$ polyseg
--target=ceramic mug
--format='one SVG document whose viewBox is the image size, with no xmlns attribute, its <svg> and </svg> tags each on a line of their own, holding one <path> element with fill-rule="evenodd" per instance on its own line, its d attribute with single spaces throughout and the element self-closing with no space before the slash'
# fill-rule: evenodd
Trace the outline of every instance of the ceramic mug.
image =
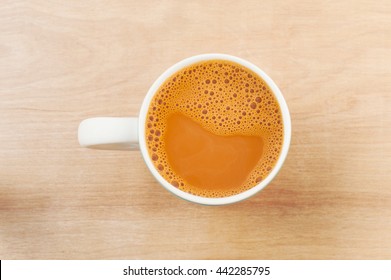
<svg viewBox="0 0 391 280">
<path fill-rule="evenodd" d="M 104 117 L 90 118 L 82 121 L 79 126 L 78 133 L 78 137 L 80 145 L 88 148 L 118 150 L 140 150 L 147 166 L 152 174 L 160 184 L 172 193 L 181 198 L 196 203 L 207 205 L 223 205 L 237 202 L 246 199 L 259 192 L 270 183 L 277 174 L 281 168 L 289 150 L 291 135 L 291 125 L 290 114 L 287 105 L 281 92 L 277 86 L 268 75 L 255 65 L 243 59 L 229 55 L 223 54 L 204 54 L 187 58 L 177 63 L 165 71 L 152 85 L 145 97 L 138 117 Z M 280 155 L 274 167 L 267 177 L 258 184 L 250 189 L 238 194 L 226 197 L 216 198 L 212 198 L 197 196 L 183 191 L 173 186 L 162 177 L 156 169 L 148 153 L 145 136 L 145 127 L 147 114 L 150 103 L 160 87 L 170 76 L 183 68 L 192 64 L 208 60 L 218 60 L 218 59 L 231 61 L 239 64 L 249 69 L 259 75 L 268 85 L 274 94 L 279 104 L 282 114 L 284 133 L 283 144 Z"/>
</svg>

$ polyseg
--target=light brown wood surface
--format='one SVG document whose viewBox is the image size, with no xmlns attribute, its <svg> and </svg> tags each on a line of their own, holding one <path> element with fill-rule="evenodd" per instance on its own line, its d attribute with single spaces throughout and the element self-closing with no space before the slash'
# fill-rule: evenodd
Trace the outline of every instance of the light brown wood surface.
<svg viewBox="0 0 391 280">
<path fill-rule="evenodd" d="M 391 0 L 315 1 L 73 1 L 3 1 L 0 5 L 0 259 L 391 259 Z M 139 152 L 101 151 L 80 148 L 77 141 L 77 128 L 80 121 L 92 116 L 137 116 L 143 98 L 153 81 L 166 69 L 183 58 L 209 52 L 229 53 L 251 61 L 271 76 L 283 92 L 291 112 L 293 133 L 290 152 L 283 168 L 271 185 L 254 197 L 238 204 L 221 207 L 205 207 L 177 199 L 158 184 L 148 171 Z"/>
</svg>

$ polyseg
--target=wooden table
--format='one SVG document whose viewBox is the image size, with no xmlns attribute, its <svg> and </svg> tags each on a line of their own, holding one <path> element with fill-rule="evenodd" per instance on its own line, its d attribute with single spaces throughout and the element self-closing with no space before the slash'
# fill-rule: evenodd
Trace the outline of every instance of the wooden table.
<svg viewBox="0 0 391 280">
<path fill-rule="evenodd" d="M 124 1 L 12 1 L 1 1 L 0 10 L 0 259 L 377 259 L 391 259 L 391 2 L 386 0 L 316 1 Z M 228 53 L 244 58 L 259 66 L 272 77 L 282 90 L 291 112 L 293 131 L 291 147 L 286 163 L 276 179 L 261 194 L 238 204 L 221 207 L 205 207 L 177 199 L 158 184 L 148 171 L 139 152 L 102 151 L 79 148 L 76 129 L 81 120 L 93 116 L 137 116 L 143 98 L 153 81 L 167 68 L 181 59 L 197 54 L 211 52 Z"/>
</svg>

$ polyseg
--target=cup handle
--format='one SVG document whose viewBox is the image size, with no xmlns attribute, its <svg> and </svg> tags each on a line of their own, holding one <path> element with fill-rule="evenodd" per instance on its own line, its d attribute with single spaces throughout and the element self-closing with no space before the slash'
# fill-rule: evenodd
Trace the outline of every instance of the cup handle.
<svg viewBox="0 0 391 280">
<path fill-rule="evenodd" d="M 80 146 L 95 149 L 118 150 L 139 150 L 138 127 L 138 118 L 134 117 L 97 117 L 83 120 L 79 125 L 78 132 L 78 139 Z"/>
</svg>

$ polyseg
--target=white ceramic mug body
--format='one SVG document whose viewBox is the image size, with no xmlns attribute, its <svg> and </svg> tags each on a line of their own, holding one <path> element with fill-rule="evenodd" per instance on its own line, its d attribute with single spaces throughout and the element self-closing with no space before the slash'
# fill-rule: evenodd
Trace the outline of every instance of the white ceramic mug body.
<svg viewBox="0 0 391 280">
<path fill-rule="evenodd" d="M 106 125 L 106 128 L 110 129 L 112 133 L 105 133 L 106 137 L 116 137 L 117 144 L 106 144 L 106 139 L 99 142 L 99 148 L 118 149 L 126 148 L 132 149 L 137 147 L 137 143 L 146 164 L 152 174 L 163 187 L 180 198 L 193 202 L 206 205 L 222 205 L 234 203 L 248 198 L 257 193 L 269 184 L 277 174 L 283 165 L 289 149 L 291 136 L 291 123 L 289 111 L 286 103 L 280 90 L 270 77 L 259 68 L 253 64 L 247 61 L 234 56 L 223 54 L 204 54 L 191 57 L 183 60 L 177 63 L 165 71 L 153 84 L 149 90 L 143 101 L 138 119 L 138 124 L 136 129 L 136 118 L 124 118 L 123 124 L 113 125 L 112 126 Z M 259 75 L 269 86 L 278 101 L 282 114 L 284 130 L 284 136 L 282 149 L 276 164 L 268 176 L 258 184 L 250 189 L 241 193 L 227 197 L 215 198 L 200 197 L 183 191 L 173 186 L 162 177 L 155 167 L 148 153 L 145 135 L 145 124 L 149 106 L 154 96 L 160 87 L 168 78 L 181 69 L 195 63 L 216 59 L 232 61 L 244 66 Z M 87 122 L 90 120 L 84 120 L 79 127 L 79 141 L 82 146 L 90 147 L 94 147 L 93 140 L 100 137 L 91 137 L 92 129 L 82 129 L 83 122 Z M 102 120 L 96 119 L 89 119 L 94 122 L 93 127 L 98 127 Z M 124 127 L 128 127 L 128 131 L 124 132 Z M 83 142 L 84 137 L 88 140 Z M 136 133 L 135 129 L 139 130 Z"/>
</svg>

